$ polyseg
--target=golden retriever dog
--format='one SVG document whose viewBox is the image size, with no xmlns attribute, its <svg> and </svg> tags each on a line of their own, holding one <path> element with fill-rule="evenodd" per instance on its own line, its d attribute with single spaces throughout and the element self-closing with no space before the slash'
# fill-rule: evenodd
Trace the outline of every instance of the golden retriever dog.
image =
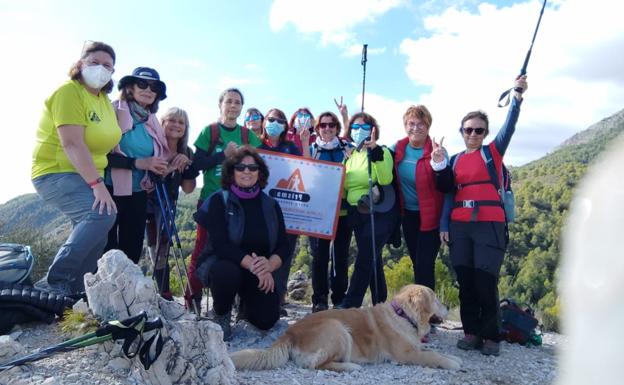
<svg viewBox="0 0 624 385">
<path fill-rule="evenodd" d="M 234 352 L 229 355 L 237 369 L 260 370 L 281 367 L 290 359 L 297 365 L 304 368 L 340 371 L 358 370 L 363 363 L 379 363 L 390 360 L 400 363 L 447 369 L 459 369 L 461 362 L 459 358 L 443 355 L 434 351 L 421 349 L 421 338 L 430 331 L 429 319 L 434 315 L 444 319 L 448 311 L 429 287 L 411 284 L 406 286 L 388 303 L 377 304 L 373 307 L 354 309 L 334 309 L 311 314 L 292 325 L 286 331 L 271 347 L 265 350 L 249 349 Z"/>
</svg>

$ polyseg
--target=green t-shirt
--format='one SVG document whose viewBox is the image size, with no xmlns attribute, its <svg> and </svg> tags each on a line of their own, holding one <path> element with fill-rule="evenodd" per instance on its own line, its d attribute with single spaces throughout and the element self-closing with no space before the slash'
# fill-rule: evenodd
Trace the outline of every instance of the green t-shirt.
<svg viewBox="0 0 624 385">
<path fill-rule="evenodd" d="M 221 173 L 222 165 L 203 171 L 203 187 L 200 194 L 200 200 L 204 200 L 214 192 L 221 188 Z M 241 132 L 242 128 L 239 124 L 234 129 L 230 129 L 220 124 L 220 141 L 215 148 L 215 153 L 222 152 L 230 141 L 240 145 L 242 144 L 242 136 Z M 206 151 L 210 149 L 210 143 L 211 131 L 210 126 L 206 126 L 202 131 L 194 144 L 196 148 Z M 260 139 L 251 131 L 249 131 L 249 144 L 255 148 L 261 145 Z"/>
<path fill-rule="evenodd" d="M 121 137 L 121 130 L 117 122 L 116 116 L 110 100 L 106 94 L 101 92 L 96 96 L 87 91 L 78 81 L 70 80 L 57 89 L 45 102 L 44 109 L 36 135 L 36 144 L 33 151 L 32 160 L 31 179 L 47 174 L 77 171 L 68 158 L 61 143 L 57 128 L 63 125 L 76 125 L 84 127 L 84 140 L 92 156 L 94 164 L 101 176 L 107 164 L 107 154 L 118 144 Z"/>
</svg>

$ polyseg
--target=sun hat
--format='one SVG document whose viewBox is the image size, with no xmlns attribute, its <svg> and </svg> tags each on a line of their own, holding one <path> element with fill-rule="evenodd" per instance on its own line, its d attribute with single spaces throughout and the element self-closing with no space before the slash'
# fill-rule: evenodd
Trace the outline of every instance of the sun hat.
<svg viewBox="0 0 624 385">
<path fill-rule="evenodd" d="M 166 95 L 166 87 L 165 83 L 161 81 L 158 73 L 155 69 L 147 67 L 138 67 L 133 70 L 132 74 L 122 77 L 118 84 L 118 89 L 122 90 L 121 89 L 125 87 L 134 83 L 136 79 L 140 79 L 153 81 L 157 82 L 160 86 L 161 90 L 158 95 L 160 100 L 164 100 L 167 96 Z"/>
</svg>

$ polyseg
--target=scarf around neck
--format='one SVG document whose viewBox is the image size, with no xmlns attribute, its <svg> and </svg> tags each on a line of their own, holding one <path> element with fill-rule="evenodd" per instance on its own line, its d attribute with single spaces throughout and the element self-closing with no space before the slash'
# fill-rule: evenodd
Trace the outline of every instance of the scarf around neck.
<svg viewBox="0 0 624 385">
<path fill-rule="evenodd" d="M 338 137 L 337 136 L 328 142 L 323 141 L 320 136 L 317 136 L 315 142 L 315 143 L 318 147 L 323 149 L 330 150 L 334 149 L 340 146 L 340 141 Z"/>
<path fill-rule="evenodd" d="M 234 184 L 231 185 L 230 190 L 240 199 L 251 199 L 256 197 L 260 193 L 260 189 L 258 184 L 257 183 L 253 186 L 248 188 L 240 187 Z"/>
<path fill-rule="evenodd" d="M 128 104 L 129 110 L 132 117 L 134 121 L 141 123 L 145 123 L 148 119 L 151 112 L 147 109 L 146 109 L 141 106 L 135 101 L 129 101 Z"/>
</svg>

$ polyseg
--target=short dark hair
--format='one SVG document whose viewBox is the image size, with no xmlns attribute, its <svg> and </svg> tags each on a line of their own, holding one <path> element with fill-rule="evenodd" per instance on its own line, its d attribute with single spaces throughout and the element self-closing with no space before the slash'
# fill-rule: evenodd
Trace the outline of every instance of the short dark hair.
<svg viewBox="0 0 624 385">
<path fill-rule="evenodd" d="M 136 79 L 131 78 L 126 86 L 120 90 L 120 95 L 119 99 L 124 100 L 129 102 L 131 101 L 135 101 L 134 97 L 130 91 L 130 90 L 136 83 Z M 153 103 L 147 106 L 147 109 L 152 113 L 156 113 L 159 107 L 159 103 L 161 100 L 160 96 L 157 92 L 155 99 Z"/>
<path fill-rule="evenodd" d="M 247 156 L 251 156 L 259 167 L 258 184 L 262 190 L 267 185 L 269 176 L 269 170 L 265 162 L 254 147 L 247 145 L 240 146 L 235 150 L 233 155 L 226 157 L 222 165 L 222 171 L 221 184 L 224 189 L 229 189 L 234 182 L 234 166 L 240 163 Z"/>
<path fill-rule="evenodd" d="M 461 121 L 461 125 L 459 130 L 463 135 L 463 127 L 465 122 L 471 119 L 473 119 L 477 118 L 483 120 L 485 123 L 485 129 L 486 129 L 485 133 L 486 137 L 489 132 L 489 121 L 487 113 L 481 110 L 475 110 L 477 111 L 472 111 L 467 114 L 463 117 Z"/>
<path fill-rule="evenodd" d="M 337 131 L 336 136 L 339 136 L 342 129 L 342 125 L 336 114 L 332 112 L 328 111 L 321 113 L 316 121 L 316 123 L 314 127 L 315 132 L 320 136 L 319 125 L 323 117 L 325 117 L 329 116 L 332 120 L 332 122 L 336 124 L 337 128 Z"/>
<path fill-rule="evenodd" d="M 241 105 L 244 105 L 244 98 L 242 92 L 237 88 L 228 88 L 221 93 L 219 99 L 219 106 L 222 103 L 227 93 L 232 92 L 238 93 L 241 99 Z"/>
<path fill-rule="evenodd" d="M 91 54 L 95 52 L 101 51 L 105 52 L 110 55 L 113 61 L 113 64 L 115 64 L 116 58 L 116 54 L 111 46 L 102 42 L 93 41 L 85 42 L 81 55 L 80 60 L 76 62 L 71 66 L 68 74 L 72 80 L 82 80 L 81 69 L 80 62 Z M 113 80 L 111 79 L 101 90 L 108 94 L 113 90 Z"/>
<path fill-rule="evenodd" d="M 349 125 L 347 129 L 346 136 L 352 141 L 351 132 L 351 127 L 355 120 L 362 118 L 364 122 L 371 125 L 371 131 L 374 126 L 375 128 L 375 140 L 379 140 L 380 131 L 379 126 L 375 118 L 371 115 L 365 112 L 360 112 L 355 114 L 351 117 L 349 121 Z"/>
</svg>

